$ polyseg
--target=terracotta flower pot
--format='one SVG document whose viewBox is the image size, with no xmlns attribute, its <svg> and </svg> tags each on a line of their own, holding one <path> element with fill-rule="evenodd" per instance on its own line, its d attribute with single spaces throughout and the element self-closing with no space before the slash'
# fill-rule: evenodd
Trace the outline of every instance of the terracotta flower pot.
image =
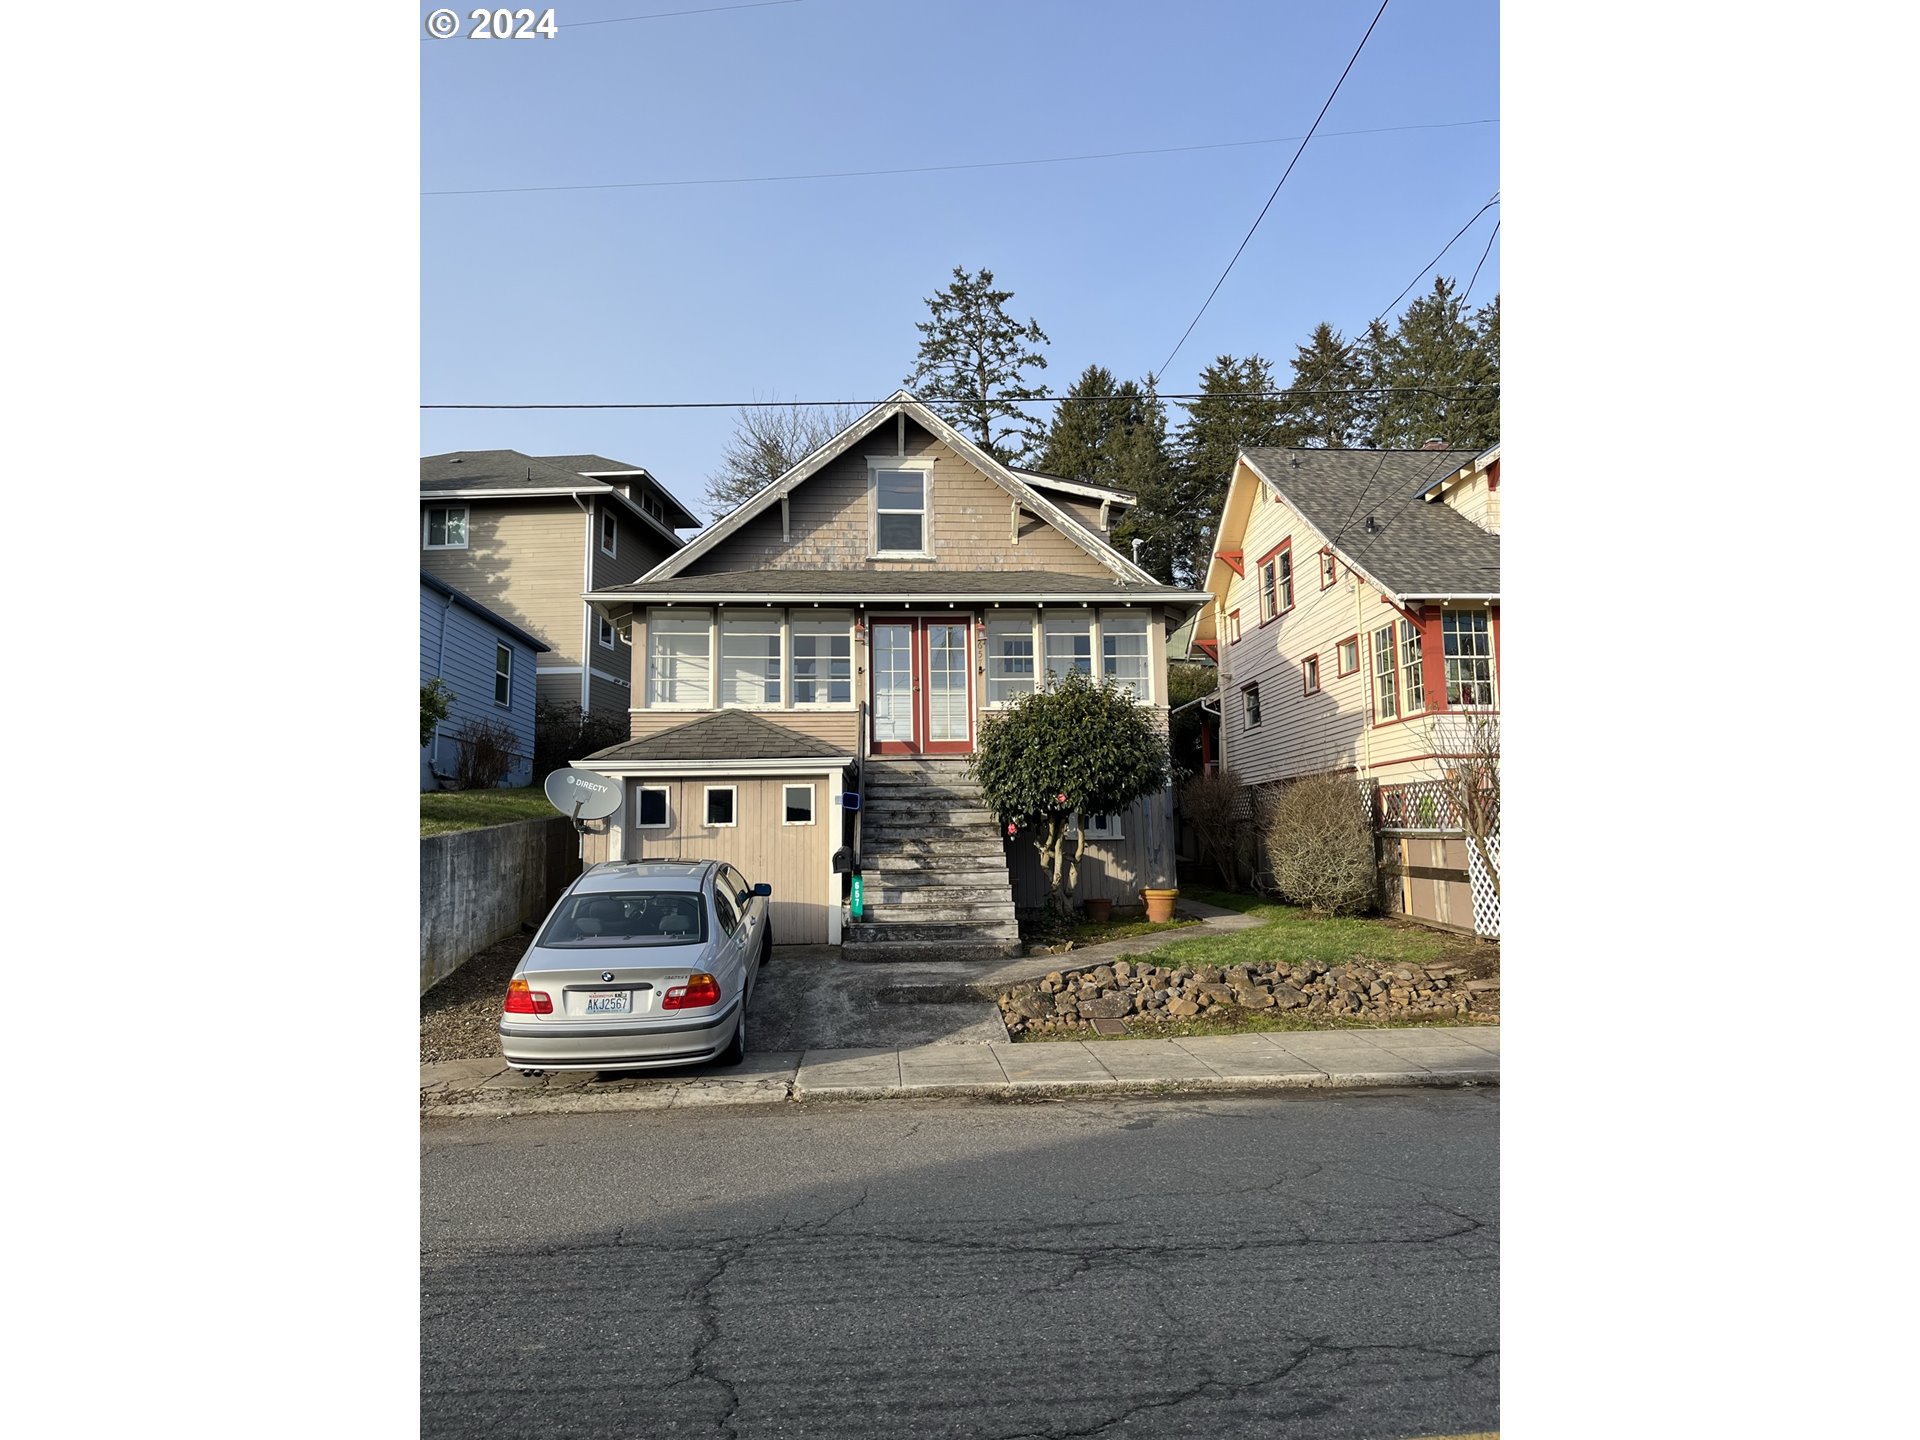
<svg viewBox="0 0 1920 1440">
<path fill-rule="evenodd" d="M 1086 920 L 1103 924 L 1111 919 L 1113 901 L 1109 898 L 1088 898 L 1083 903 Z"/>
<path fill-rule="evenodd" d="M 1153 923 L 1164 923 L 1174 919 L 1174 905 L 1178 892 L 1176 888 L 1167 889 L 1145 889 L 1141 893 L 1146 909 L 1146 918 Z"/>
</svg>

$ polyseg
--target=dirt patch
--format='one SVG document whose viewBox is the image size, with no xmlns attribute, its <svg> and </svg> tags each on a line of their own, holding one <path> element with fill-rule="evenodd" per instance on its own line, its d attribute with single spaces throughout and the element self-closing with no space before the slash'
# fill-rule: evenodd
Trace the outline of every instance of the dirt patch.
<svg viewBox="0 0 1920 1440">
<path fill-rule="evenodd" d="M 508 981 L 532 940 L 524 933 L 508 937 L 476 955 L 421 997 L 420 1056 L 421 1064 L 460 1059 L 497 1058 L 500 1053 L 497 1026 Z"/>
</svg>

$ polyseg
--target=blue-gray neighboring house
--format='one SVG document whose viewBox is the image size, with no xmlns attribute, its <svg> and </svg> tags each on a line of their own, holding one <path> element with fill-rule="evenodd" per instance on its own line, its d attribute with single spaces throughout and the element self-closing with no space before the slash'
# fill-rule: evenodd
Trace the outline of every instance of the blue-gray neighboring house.
<svg viewBox="0 0 1920 1440">
<path fill-rule="evenodd" d="M 421 754 L 421 790 L 439 789 L 436 775 L 456 775 L 460 749 L 456 738 L 468 721 L 496 722 L 513 730 L 515 764 L 502 784 L 521 787 L 531 783 L 535 722 L 535 657 L 550 647 L 465 594 L 424 571 L 421 575 L 421 684 L 439 677 L 455 697 L 449 714 Z"/>
</svg>

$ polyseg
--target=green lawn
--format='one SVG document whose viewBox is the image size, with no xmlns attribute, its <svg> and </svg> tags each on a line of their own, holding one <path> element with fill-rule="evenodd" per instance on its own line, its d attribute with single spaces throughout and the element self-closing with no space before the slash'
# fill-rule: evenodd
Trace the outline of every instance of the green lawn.
<svg viewBox="0 0 1920 1440">
<path fill-rule="evenodd" d="M 423 837 L 535 819 L 553 818 L 559 814 L 549 802 L 540 786 L 482 791 L 428 792 L 420 795 L 421 833 Z"/>
<path fill-rule="evenodd" d="M 1181 897 L 1242 912 L 1267 922 L 1254 929 L 1174 941 L 1144 957 L 1154 965 L 1222 966 L 1276 961 L 1338 963 L 1356 959 L 1404 963 L 1431 963 L 1450 955 L 1489 955 L 1489 950 L 1467 937 L 1457 937 L 1392 920 L 1319 916 L 1303 909 L 1240 893 L 1182 887 Z"/>
</svg>

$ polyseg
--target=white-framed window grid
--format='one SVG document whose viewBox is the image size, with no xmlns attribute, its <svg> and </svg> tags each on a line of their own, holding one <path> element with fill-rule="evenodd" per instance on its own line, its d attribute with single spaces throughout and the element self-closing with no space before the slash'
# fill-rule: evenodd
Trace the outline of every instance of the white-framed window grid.
<svg viewBox="0 0 1920 1440">
<path fill-rule="evenodd" d="M 618 641 L 617 630 L 613 622 L 603 615 L 596 614 L 596 632 L 597 642 L 602 648 L 615 649 Z"/>
<path fill-rule="evenodd" d="M 933 461 L 908 457 L 868 458 L 872 532 L 872 555 L 876 558 L 932 558 L 930 529 Z"/>
<path fill-rule="evenodd" d="M 1443 654 L 1448 707 L 1462 708 L 1492 708 L 1495 704 L 1493 646 L 1489 612 L 1447 610 L 1442 613 Z"/>
<path fill-rule="evenodd" d="M 670 827 L 671 817 L 668 786 L 642 784 L 636 788 L 634 829 L 665 829 Z"/>
<path fill-rule="evenodd" d="M 1246 729 L 1257 728 L 1261 725 L 1261 709 L 1259 687 L 1259 682 L 1255 681 L 1242 687 L 1244 718 Z"/>
<path fill-rule="evenodd" d="M 1137 703 L 1153 703 L 1157 692 L 1152 672 L 1151 613 L 1145 610 L 1068 608 L 1004 614 L 988 611 L 985 628 L 987 686 L 986 703 L 988 709 L 1001 709 L 1040 686 L 1056 684 L 1069 673 L 1078 672 L 1097 682 L 1108 677 L 1129 689 Z"/>
<path fill-rule="evenodd" d="M 813 782 L 800 783 L 785 783 L 782 787 L 782 798 L 783 826 L 811 826 L 817 822 L 816 787 Z"/>
<path fill-rule="evenodd" d="M 712 618 L 704 611 L 679 616 L 655 614 L 647 625 L 647 702 L 650 707 L 666 709 L 711 709 L 712 649 Z"/>
<path fill-rule="evenodd" d="M 611 558 L 617 558 L 618 532 L 617 517 L 610 502 L 601 502 L 599 509 L 599 543 L 601 552 Z"/>
<path fill-rule="evenodd" d="M 778 708 L 784 703 L 782 622 L 778 612 L 770 611 L 736 618 L 725 618 L 720 621 L 721 651 L 719 699 L 722 707 L 749 708 Z"/>
<path fill-rule="evenodd" d="M 428 506 L 423 515 L 423 548 L 431 550 L 440 549 L 466 549 L 468 545 L 468 507 L 464 505 L 450 506 Z"/>
<path fill-rule="evenodd" d="M 1422 644 L 1419 629 L 1412 623 L 1403 619 L 1398 622 L 1400 638 L 1401 690 L 1401 706 L 1403 715 L 1410 716 L 1424 711 L 1424 679 L 1422 669 Z"/>
<path fill-rule="evenodd" d="M 1376 722 L 1396 719 L 1399 713 L 1397 679 L 1398 675 L 1394 625 L 1388 624 L 1373 632 L 1371 647 L 1373 656 L 1374 686 L 1374 715 Z"/>
<path fill-rule="evenodd" d="M 496 660 L 494 686 L 494 701 L 496 705 L 511 708 L 512 652 L 506 645 L 496 644 Z"/>
<path fill-rule="evenodd" d="M 708 785 L 703 787 L 702 819 L 706 828 L 732 828 L 738 825 L 738 814 L 737 785 L 716 786 Z M 716 800 L 724 796 L 724 803 L 716 806 Z M 725 817 L 716 819 L 716 813 Z"/>
<path fill-rule="evenodd" d="M 793 708 L 846 708 L 854 703 L 852 679 L 852 615 L 810 616 L 792 618 L 788 647 L 791 658 L 791 701 Z"/>
</svg>

